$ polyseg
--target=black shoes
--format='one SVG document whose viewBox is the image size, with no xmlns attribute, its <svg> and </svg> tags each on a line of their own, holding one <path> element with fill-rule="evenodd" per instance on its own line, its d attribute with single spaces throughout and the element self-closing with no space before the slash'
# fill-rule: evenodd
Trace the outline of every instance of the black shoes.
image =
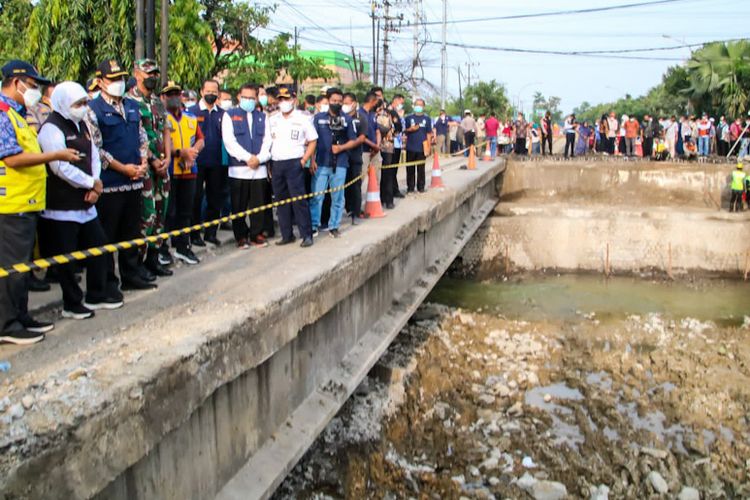
<svg viewBox="0 0 750 500">
<path fill-rule="evenodd" d="M 313 244 L 313 238 L 311 237 L 307 237 L 309 238 L 304 238 L 300 246 L 300 247 L 304 248 L 311 247 Z"/>
<path fill-rule="evenodd" d="M 137 275 L 127 279 L 123 279 L 122 286 L 122 290 L 145 290 L 156 289 L 157 285 L 154 283 L 146 281 L 139 276 Z"/>
<path fill-rule="evenodd" d="M 85 300 L 83 304 L 87 309 L 94 310 L 114 310 L 122 307 L 124 303 L 120 293 L 120 297 L 108 297 L 104 299 L 95 301 L 96 300 Z"/>
<path fill-rule="evenodd" d="M 44 333 L 36 333 L 23 329 L 19 329 L 14 331 L 3 332 L 0 336 L 0 342 L 9 343 L 17 345 L 28 345 L 42 341 L 45 337 Z"/>
<path fill-rule="evenodd" d="M 38 278 L 32 273 L 29 282 L 29 291 L 34 292 L 43 292 L 51 290 L 51 285 L 47 282 Z"/>
<path fill-rule="evenodd" d="M 29 332 L 39 334 L 43 334 L 53 330 L 54 328 L 54 324 L 50 322 L 37 321 L 30 317 L 20 318 L 19 321 L 24 328 Z"/>
<path fill-rule="evenodd" d="M 173 264 L 174 262 L 168 246 L 165 244 L 159 248 L 158 255 L 158 263 L 163 266 L 168 266 Z"/>
<path fill-rule="evenodd" d="M 173 275 L 173 271 L 172 271 L 160 263 L 160 256 L 159 251 L 154 248 L 149 248 L 147 252 L 147 256 L 144 264 L 147 270 L 154 275 L 158 277 L 167 277 Z"/>
<path fill-rule="evenodd" d="M 204 241 L 200 235 L 196 233 L 190 236 L 191 244 L 198 247 L 205 247 L 206 245 L 205 241 Z"/>
<path fill-rule="evenodd" d="M 83 320 L 88 319 L 94 317 L 95 313 L 89 308 L 82 304 L 78 304 L 71 307 L 65 307 L 62 312 L 62 317 L 68 319 Z"/>
<path fill-rule="evenodd" d="M 203 238 L 205 242 L 210 243 L 218 247 L 219 246 L 221 245 L 221 241 L 214 235 L 207 235 Z"/>
<path fill-rule="evenodd" d="M 200 259 L 194 254 L 190 248 L 185 249 L 181 250 L 175 250 L 175 258 L 182 261 L 188 265 L 196 265 L 200 263 Z"/>
<path fill-rule="evenodd" d="M 385 208 L 391 210 L 395 208 L 395 205 L 392 203 L 386 203 Z"/>
<path fill-rule="evenodd" d="M 292 237 L 288 239 L 286 239 L 282 238 L 282 239 L 276 242 L 275 245 L 280 246 L 282 246 L 294 243 L 296 240 L 296 238 Z M 307 238 L 305 239 L 310 239 L 311 241 L 311 238 Z"/>
<path fill-rule="evenodd" d="M 397 198 L 404 198 L 405 196 L 400 190 L 396 190 L 394 193 L 394 197 Z"/>
<path fill-rule="evenodd" d="M 329 235 L 333 238 L 336 239 L 340 238 L 341 235 L 339 230 L 337 229 L 332 229 L 329 231 Z"/>
</svg>

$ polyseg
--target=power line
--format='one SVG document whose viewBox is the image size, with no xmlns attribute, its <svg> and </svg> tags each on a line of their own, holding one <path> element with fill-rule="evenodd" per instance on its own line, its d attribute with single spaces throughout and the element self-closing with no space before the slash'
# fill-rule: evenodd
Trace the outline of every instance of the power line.
<svg viewBox="0 0 750 500">
<path fill-rule="evenodd" d="M 569 51 L 539 50 L 531 49 L 524 49 L 504 47 L 497 47 L 474 45 L 451 43 L 446 44 L 454 47 L 463 47 L 473 49 L 515 53 L 553 55 L 566 56 L 574 56 L 600 58 L 609 58 L 616 57 L 622 59 L 660 61 L 681 61 L 684 59 L 674 58 L 637 56 L 617 55 L 617 52 L 601 53 L 592 53 Z"/>
<path fill-rule="evenodd" d="M 458 24 L 492 21 L 525 19 L 534 18 L 555 16 L 583 14 L 635 8 L 641 7 L 676 3 L 696 0 L 651 0 L 653 1 L 617 5 L 584 9 L 575 9 L 556 11 L 490 17 L 459 19 L 450 21 L 450 24 Z M 423 26 L 434 25 L 440 25 L 443 21 L 431 21 L 422 23 Z M 335 30 L 350 29 L 349 27 L 331 27 L 327 30 Z M 361 24 L 361 26 L 352 26 L 351 29 L 363 29 L 368 27 Z"/>
</svg>

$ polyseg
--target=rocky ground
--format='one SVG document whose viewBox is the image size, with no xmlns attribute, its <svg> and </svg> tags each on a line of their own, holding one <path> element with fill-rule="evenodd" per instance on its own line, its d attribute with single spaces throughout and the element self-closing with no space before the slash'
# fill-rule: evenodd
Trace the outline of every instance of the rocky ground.
<svg viewBox="0 0 750 500">
<path fill-rule="evenodd" d="M 275 498 L 592 498 L 676 498 L 683 500 L 706 498 L 745 498 L 750 497 L 750 317 L 742 327 L 722 327 L 688 318 L 673 321 L 658 314 L 605 320 L 582 312 L 576 320 L 527 322 L 507 319 L 495 311 L 468 312 L 433 304 L 422 307 L 386 355 L 277 492 Z"/>
</svg>

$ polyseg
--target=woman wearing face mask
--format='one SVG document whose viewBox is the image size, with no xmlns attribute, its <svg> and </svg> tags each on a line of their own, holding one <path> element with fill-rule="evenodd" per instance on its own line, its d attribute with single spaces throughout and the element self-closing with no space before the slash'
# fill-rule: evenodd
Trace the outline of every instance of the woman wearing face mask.
<svg viewBox="0 0 750 500">
<path fill-rule="evenodd" d="M 47 208 L 42 212 L 39 225 L 40 245 L 46 257 L 101 246 L 107 242 L 95 205 L 104 187 L 100 178 L 101 166 L 99 153 L 92 143 L 87 125 L 83 122 L 88 110 L 87 103 L 89 99 L 84 88 L 76 82 L 63 82 L 52 92 L 51 101 L 54 110 L 42 127 L 38 138 L 43 151 L 54 151 L 66 147 L 79 151 L 80 159 L 76 161 L 50 161 L 47 166 Z M 58 265 L 58 276 L 63 295 L 63 318 L 86 319 L 94 316 L 94 310 L 119 308 L 124 304 L 121 293 L 108 294 L 106 287 L 106 261 L 104 256 L 89 258 L 82 263 L 86 266 L 86 293 L 85 297 L 76 280 L 72 263 Z"/>
</svg>

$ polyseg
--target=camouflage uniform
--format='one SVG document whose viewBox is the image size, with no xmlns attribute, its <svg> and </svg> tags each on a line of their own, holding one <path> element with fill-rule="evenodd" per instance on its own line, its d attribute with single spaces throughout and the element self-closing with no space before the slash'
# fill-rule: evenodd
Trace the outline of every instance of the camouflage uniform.
<svg viewBox="0 0 750 500">
<path fill-rule="evenodd" d="M 170 183 L 168 175 L 165 179 L 160 176 L 149 166 L 146 175 L 144 176 L 143 197 L 142 234 L 148 236 L 159 234 L 163 231 L 168 207 Z M 136 86 L 131 90 L 130 97 L 139 103 L 142 123 L 148 137 L 150 156 L 160 158 L 164 154 L 163 133 L 169 126 L 166 116 L 166 110 L 155 90 L 150 97 L 145 97 Z"/>
</svg>

